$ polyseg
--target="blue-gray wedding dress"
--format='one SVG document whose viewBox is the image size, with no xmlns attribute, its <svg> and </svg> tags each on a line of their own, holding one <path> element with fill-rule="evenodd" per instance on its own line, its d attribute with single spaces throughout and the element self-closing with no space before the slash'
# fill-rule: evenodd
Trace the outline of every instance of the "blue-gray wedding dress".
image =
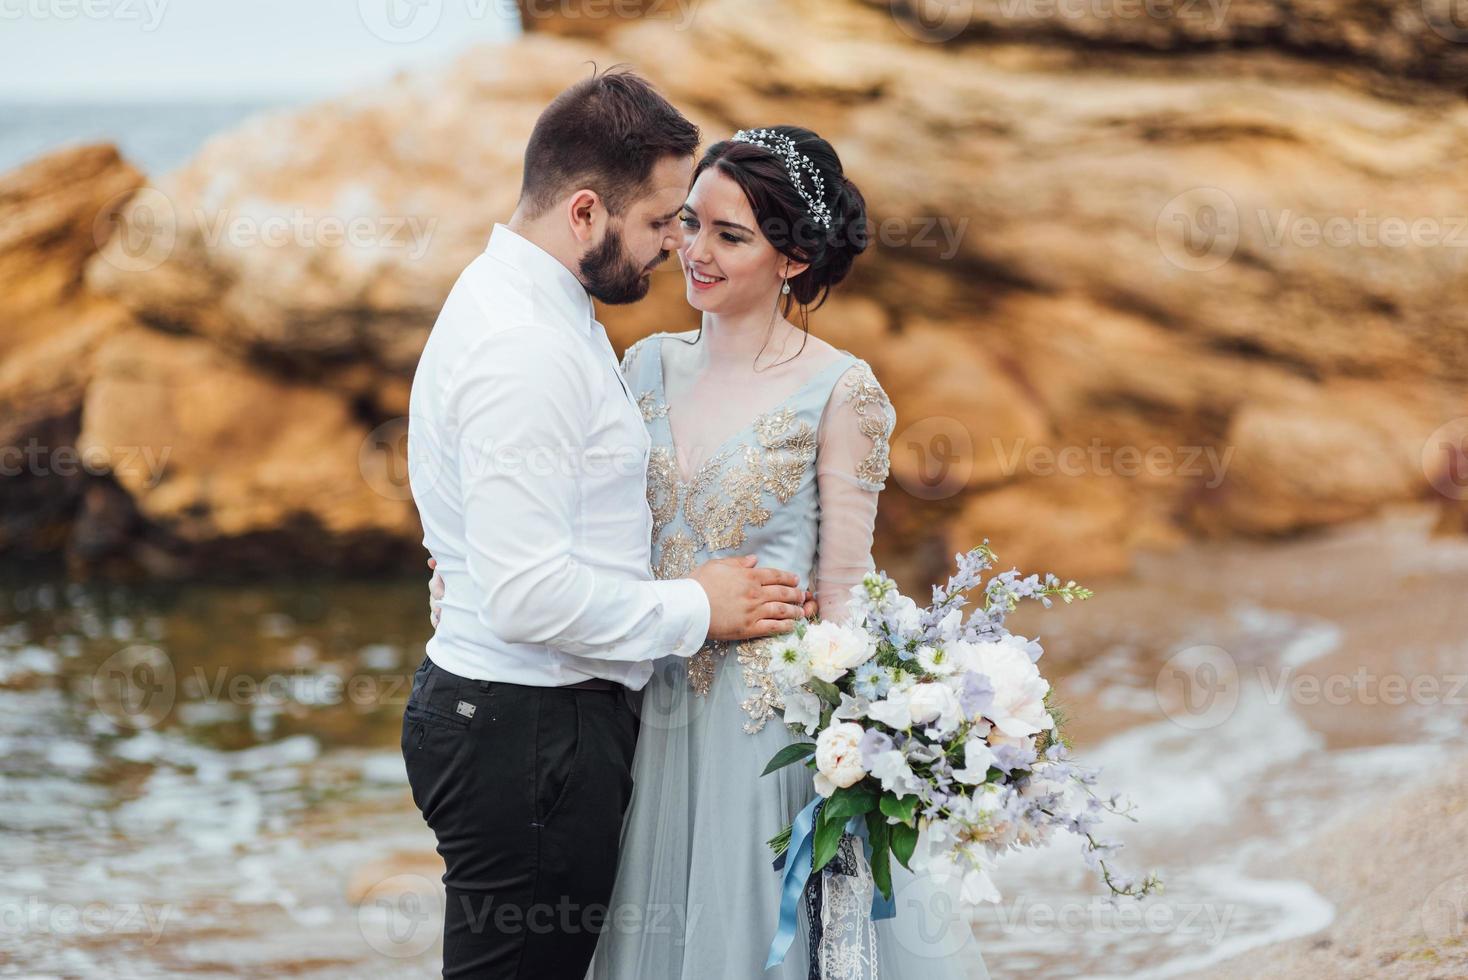
<svg viewBox="0 0 1468 980">
<path fill-rule="evenodd" d="M 893 864 L 897 917 L 870 923 L 870 875 L 830 876 L 819 912 L 821 941 L 812 944 L 806 904 L 785 961 L 766 972 L 765 961 L 777 928 L 781 889 L 767 840 L 788 825 L 813 796 L 810 771 L 799 764 L 762 777 L 767 760 L 795 738 L 781 721 L 772 687 L 764 675 L 765 644 L 710 643 L 694 657 L 660 660 L 642 698 L 632 800 L 624 825 L 619 870 L 608 918 L 590 973 L 595 980 L 847 980 L 988 980 L 977 942 L 949 893 Z M 812 354 L 809 371 L 791 377 L 781 400 L 725 391 L 709 411 L 738 412 L 743 425 L 726 438 L 685 479 L 675 445 L 664 376 L 663 347 L 694 338 L 660 333 L 629 348 L 622 369 L 652 435 L 647 494 L 653 517 L 653 565 L 658 578 L 680 578 L 707 559 L 753 553 L 761 565 L 795 571 L 807 588 L 815 581 L 823 615 L 830 616 L 839 599 L 869 566 L 875 499 L 887 476 L 893 409 L 864 361 L 826 346 L 827 357 Z M 864 859 L 849 841 L 842 854 L 848 868 L 866 872 Z"/>
</svg>

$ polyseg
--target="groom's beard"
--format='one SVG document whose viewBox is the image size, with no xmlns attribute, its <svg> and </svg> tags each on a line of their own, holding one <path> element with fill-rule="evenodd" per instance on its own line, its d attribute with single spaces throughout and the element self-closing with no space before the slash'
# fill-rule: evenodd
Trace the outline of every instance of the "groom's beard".
<svg viewBox="0 0 1468 980">
<path fill-rule="evenodd" d="M 581 281 L 590 295 L 606 304 L 619 305 L 634 303 L 644 298 L 651 288 L 651 270 L 669 257 L 669 252 L 661 252 L 653 262 L 646 266 L 639 266 L 628 257 L 623 248 L 622 238 L 619 232 L 609 230 L 602 243 L 585 256 L 580 263 Z"/>
</svg>

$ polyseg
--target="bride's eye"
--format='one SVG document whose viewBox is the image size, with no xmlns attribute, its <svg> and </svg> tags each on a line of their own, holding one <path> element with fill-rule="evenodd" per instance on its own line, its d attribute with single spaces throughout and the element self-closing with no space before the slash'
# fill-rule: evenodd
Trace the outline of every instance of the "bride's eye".
<svg viewBox="0 0 1468 980">
<path fill-rule="evenodd" d="M 733 233 L 727 232 L 721 233 L 721 238 L 726 241 L 731 243 L 738 244 L 743 242 L 743 239 Z"/>
<path fill-rule="evenodd" d="M 686 213 L 680 216 L 679 220 L 682 226 L 687 229 L 696 228 L 697 226 L 697 220 L 690 214 Z"/>
</svg>

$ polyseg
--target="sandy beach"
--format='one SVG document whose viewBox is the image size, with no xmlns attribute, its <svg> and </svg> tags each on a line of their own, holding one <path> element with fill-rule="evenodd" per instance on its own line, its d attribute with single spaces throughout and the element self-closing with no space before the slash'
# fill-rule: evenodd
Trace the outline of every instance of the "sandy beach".
<svg viewBox="0 0 1468 980">
<path fill-rule="evenodd" d="M 1318 840 L 1272 864 L 1267 873 L 1303 878 L 1336 907 L 1335 919 L 1327 928 L 1310 936 L 1266 947 L 1187 976 L 1193 980 L 1257 980 L 1309 978 L 1409 978 L 1443 980 L 1468 976 L 1468 799 L 1468 756 L 1462 756 L 1442 773 L 1416 780 L 1382 797 L 1380 804 L 1322 827 Z"/>
</svg>

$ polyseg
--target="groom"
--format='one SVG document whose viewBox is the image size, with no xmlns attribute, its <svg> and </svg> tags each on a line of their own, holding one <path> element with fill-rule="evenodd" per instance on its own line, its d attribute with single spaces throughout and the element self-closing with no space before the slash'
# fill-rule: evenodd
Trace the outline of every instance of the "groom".
<svg viewBox="0 0 1468 980">
<path fill-rule="evenodd" d="M 485 250 L 460 275 L 426 344 L 410 393 L 409 479 L 429 549 L 448 588 L 405 712 L 402 743 L 413 799 L 435 834 L 445 865 L 444 977 L 582 980 L 608 912 L 637 725 L 628 694 L 645 686 L 657 657 L 693 655 L 707 639 L 740 639 L 787 631 L 810 607 L 794 573 L 756 567 L 753 557 L 710 560 L 682 581 L 654 581 L 650 573 L 651 517 L 645 496 L 649 441 L 642 417 L 591 302 L 634 303 L 648 294 L 652 272 L 681 244 L 678 216 L 691 174 L 699 131 L 644 81 L 617 70 L 584 80 L 557 97 L 538 119 L 526 151 L 520 200 L 508 225 L 496 225 Z"/>
</svg>

